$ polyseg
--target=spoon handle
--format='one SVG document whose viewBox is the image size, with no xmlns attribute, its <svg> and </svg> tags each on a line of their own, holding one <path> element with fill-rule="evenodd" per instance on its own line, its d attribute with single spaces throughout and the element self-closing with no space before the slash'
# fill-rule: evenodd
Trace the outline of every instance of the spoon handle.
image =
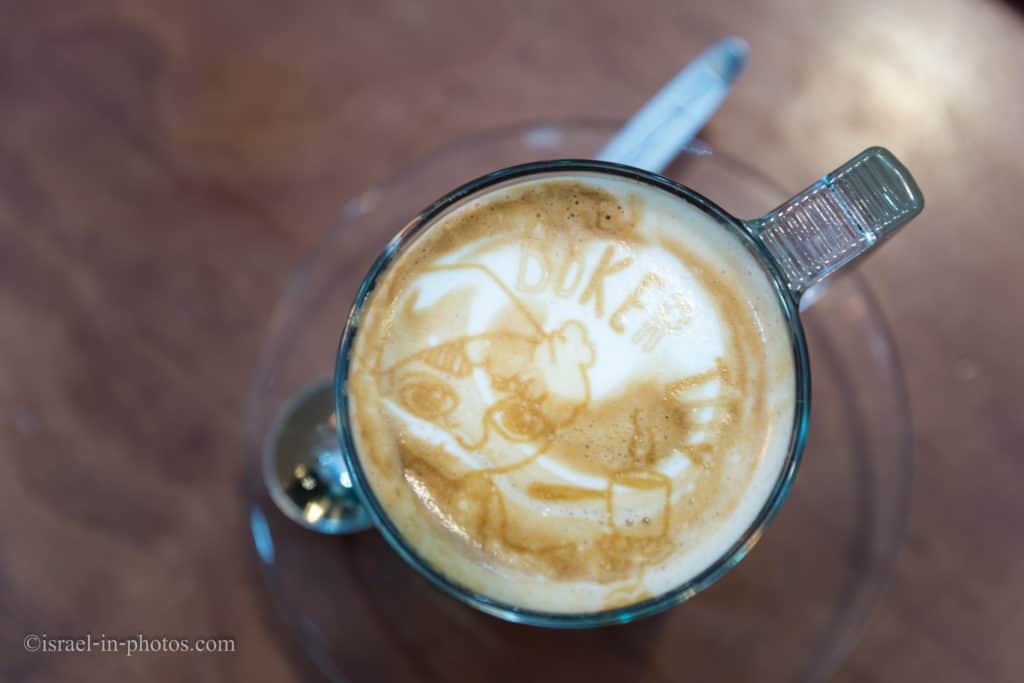
<svg viewBox="0 0 1024 683">
<path fill-rule="evenodd" d="M 607 144 L 595 158 L 601 160 L 625 164 L 660 173 L 686 146 L 711 117 L 726 97 L 745 63 L 749 51 L 746 42 L 737 37 L 728 37 L 711 46 L 684 68 L 644 105 Z"/>
</svg>

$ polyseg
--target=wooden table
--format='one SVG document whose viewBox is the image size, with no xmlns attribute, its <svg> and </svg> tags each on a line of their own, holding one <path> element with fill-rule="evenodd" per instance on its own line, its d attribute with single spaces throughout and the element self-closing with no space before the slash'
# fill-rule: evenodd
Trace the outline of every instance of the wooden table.
<svg viewBox="0 0 1024 683">
<path fill-rule="evenodd" d="M 1024 355 L 1024 197 L 1024 22 L 1009 5 L 961 0 L 869 2 L 709 3 L 662 0 L 610 3 L 341 2 L 108 0 L 94 3 L 39 2 L 4 2 L 4 39 L 0 47 L 0 338 L 0 622 L 3 632 L 0 678 L 13 681 L 314 680 L 314 674 L 281 627 L 260 584 L 240 502 L 240 418 L 269 310 L 297 262 L 335 218 L 343 201 L 429 149 L 460 134 L 530 118 L 590 114 L 625 116 L 706 43 L 732 32 L 753 45 L 749 70 L 710 128 L 717 143 L 772 170 L 793 189 L 869 144 L 889 145 L 914 169 L 930 205 L 911 236 L 896 240 L 865 266 L 902 350 L 912 399 L 916 473 L 908 537 L 893 582 L 837 681 L 1017 681 L 1024 675 L 1024 552 L 1021 548 Z M 19 642 L 27 633 L 89 633 L 232 636 L 239 650 L 234 655 L 118 657 L 27 654 Z"/>
</svg>

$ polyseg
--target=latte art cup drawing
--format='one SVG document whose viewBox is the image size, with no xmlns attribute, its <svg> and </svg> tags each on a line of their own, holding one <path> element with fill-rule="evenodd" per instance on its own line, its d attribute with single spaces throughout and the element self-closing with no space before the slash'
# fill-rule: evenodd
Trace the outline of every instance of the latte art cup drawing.
<svg viewBox="0 0 1024 683">
<path fill-rule="evenodd" d="M 870 148 L 760 219 L 740 220 L 692 190 L 653 173 L 608 162 L 567 160 L 532 163 L 495 172 L 455 189 L 416 216 L 386 247 L 361 285 L 340 341 L 335 377 L 336 423 L 344 460 L 363 505 L 389 544 L 429 581 L 453 597 L 499 618 L 538 626 L 576 628 L 627 622 L 685 601 L 714 582 L 749 553 L 787 493 L 801 457 L 810 411 L 810 367 L 798 313 L 801 296 L 811 287 L 881 242 L 923 210 L 923 197 L 909 173 L 886 149 Z"/>
</svg>

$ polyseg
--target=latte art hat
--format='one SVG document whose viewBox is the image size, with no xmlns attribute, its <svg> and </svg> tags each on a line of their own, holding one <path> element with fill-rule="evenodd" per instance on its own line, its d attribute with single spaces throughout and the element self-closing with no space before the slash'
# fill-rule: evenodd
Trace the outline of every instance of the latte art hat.
<svg viewBox="0 0 1024 683">
<path fill-rule="evenodd" d="M 466 348 L 469 342 L 483 335 L 503 335 L 522 337 L 526 341 L 538 341 L 543 334 L 542 326 L 508 287 L 490 270 L 480 264 L 441 265 L 427 270 L 401 295 L 395 307 L 392 327 L 405 337 L 401 345 L 389 344 L 382 351 L 379 367 L 383 370 L 393 367 L 412 355 L 420 356 L 439 369 L 457 374 L 467 360 L 462 355 L 471 352 Z"/>
</svg>

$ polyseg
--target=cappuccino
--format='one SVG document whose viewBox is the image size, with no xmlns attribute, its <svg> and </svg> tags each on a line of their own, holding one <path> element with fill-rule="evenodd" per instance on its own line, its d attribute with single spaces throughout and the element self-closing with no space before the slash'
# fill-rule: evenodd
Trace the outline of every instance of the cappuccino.
<svg viewBox="0 0 1024 683">
<path fill-rule="evenodd" d="M 558 172 L 512 180 L 483 190 L 436 217 L 392 260 L 363 305 L 349 358 L 348 417 L 358 458 L 370 491 L 407 546 L 443 577 L 477 594 L 518 608 L 556 613 L 592 613 L 645 601 L 687 583 L 730 551 L 765 506 L 787 460 L 794 421 L 796 382 L 789 328 L 772 281 L 742 239 L 682 197 L 643 182 L 596 172 Z"/>
</svg>

